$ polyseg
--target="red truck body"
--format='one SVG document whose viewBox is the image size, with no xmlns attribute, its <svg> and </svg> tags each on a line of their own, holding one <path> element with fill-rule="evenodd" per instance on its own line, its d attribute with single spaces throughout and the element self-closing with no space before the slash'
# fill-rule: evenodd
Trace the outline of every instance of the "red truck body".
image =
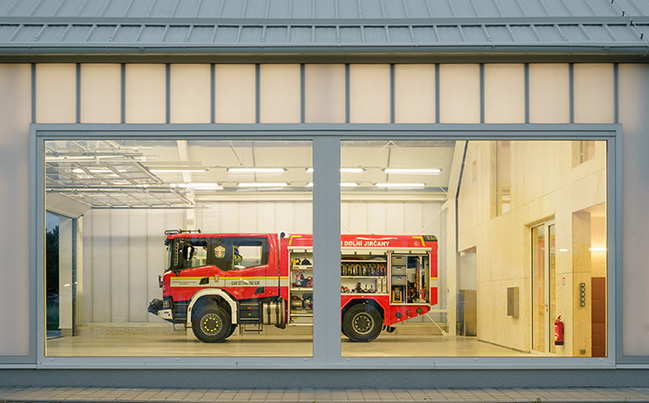
<svg viewBox="0 0 649 403">
<path fill-rule="evenodd" d="M 239 326 L 253 326 L 274 325 L 281 328 L 288 326 L 312 324 L 313 302 L 313 237 L 307 234 L 294 235 L 225 233 L 214 234 L 189 231 L 167 231 L 166 245 L 169 251 L 169 268 L 160 279 L 163 299 L 150 301 L 149 311 L 171 322 L 191 325 L 196 336 L 202 341 L 217 342 L 225 340 Z M 438 302 L 437 273 L 437 239 L 431 236 L 383 235 L 341 235 L 341 328 L 343 333 L 354 341 L 370 341 L 377 337 L 381 330 L 408 319 L 425 314 Z"/>
</svg>

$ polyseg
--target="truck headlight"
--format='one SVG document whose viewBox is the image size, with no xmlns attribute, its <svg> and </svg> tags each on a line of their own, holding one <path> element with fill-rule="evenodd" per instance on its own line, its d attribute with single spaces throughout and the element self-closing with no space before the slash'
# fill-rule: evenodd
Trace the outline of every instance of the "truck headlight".
<svg viewBox="0 0 649 403">
<path fill-rule="evenodd" d="M 172 308 L 172 300 L 170 297 L 166 297 L 164 298 L 163 299 L 163 309 L 168 309 Z"/>
</svg>

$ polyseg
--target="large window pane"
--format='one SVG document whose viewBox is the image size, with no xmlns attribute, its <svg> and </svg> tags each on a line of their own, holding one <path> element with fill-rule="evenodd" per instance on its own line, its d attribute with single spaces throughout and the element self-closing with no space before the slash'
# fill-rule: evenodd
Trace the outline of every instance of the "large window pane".
<svg viewBox="0 0 649 403">
<path fill-rule="evenodd" d="M 179 140 L 96 140 L 46 141 L 45 148 L 46 206 L 47 215 L 45 289 L 47 327 L 46 356 L 312 356 L 313 286 L 312 199 L 312 153 L 309 141 L 223 141 Z"/>
<path fill-rule="evenodd" d="M 566 141 L 343 141 L 341 148 L 341 298 L 342 356 L 538 356 L 599 357 L 607 355 L 606 264 L 606 143 L 594 140 L 588 164 L 573 165 L 574 148 L 580 142 Z M 563 334 L 555 334 L 555 321 L 563 323 Z"/>
</svg>

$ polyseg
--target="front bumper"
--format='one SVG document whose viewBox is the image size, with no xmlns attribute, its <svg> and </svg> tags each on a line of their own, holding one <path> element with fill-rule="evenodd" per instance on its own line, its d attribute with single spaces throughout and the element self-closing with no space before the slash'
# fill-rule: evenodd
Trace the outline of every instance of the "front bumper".
<svg viewBox="0 0 649 403">
<path fill-rule="evenodd" d="M 172 309 L 162 309 L 157 312 L 157 316 L 165 320 L 172 321 L 173 317 Z"/>
</svg>

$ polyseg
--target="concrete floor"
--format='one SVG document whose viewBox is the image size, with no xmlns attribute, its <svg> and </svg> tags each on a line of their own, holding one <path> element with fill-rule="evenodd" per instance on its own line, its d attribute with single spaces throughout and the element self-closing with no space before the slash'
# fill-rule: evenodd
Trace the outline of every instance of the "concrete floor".
<svg viewBox="0 0 649 403">
<path fill-rule="evenodd" d="M 199 342 L 190 331 L 188 335 L 112 335 L 63 337 L 48 340 L 46 355 L 51 357 L 96 356 L 249 356 L 312 357 L 312 335 L 233 335 L 224 343 L 211 344 Z M 375 341 L 368 343 L 351 343 L 346 337 L 342 337 L 342 355 L 346 357 L 358 356 L 363 357 L 394 357 L 398 356 L 427 357 L 453 356 L 488 357 L 506 357 L 529 356 L 529 354 L 483 342 L 471 337 L 408 335 L 382 333 Z"/>
</svg>

